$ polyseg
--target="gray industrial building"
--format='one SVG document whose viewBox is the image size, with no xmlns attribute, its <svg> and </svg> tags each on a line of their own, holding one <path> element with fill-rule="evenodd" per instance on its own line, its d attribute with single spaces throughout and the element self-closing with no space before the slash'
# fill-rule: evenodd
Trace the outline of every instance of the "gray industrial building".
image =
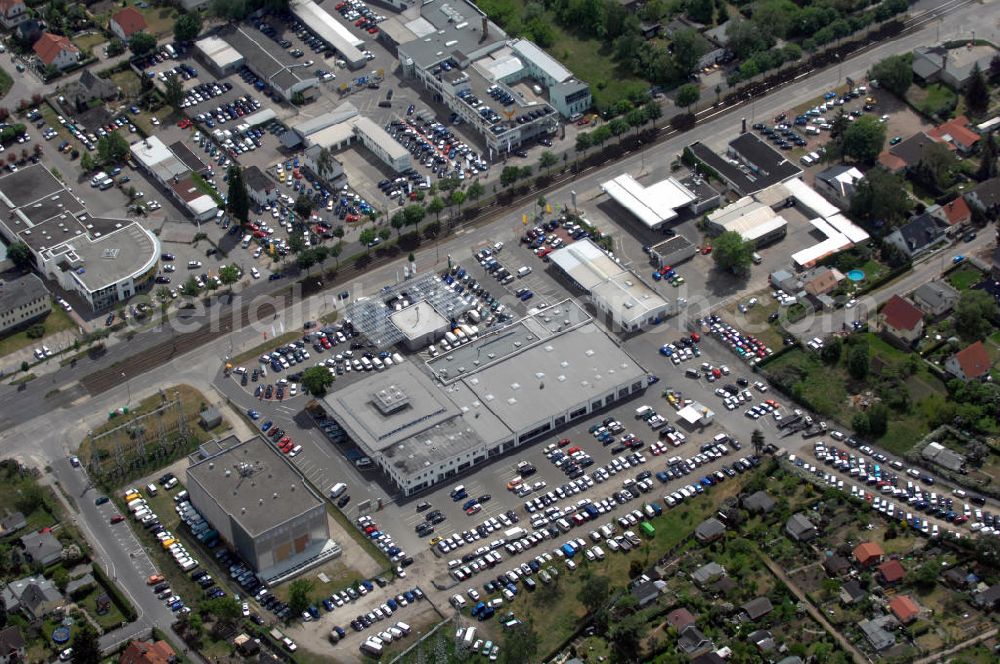
<svg viewBox="0 0 1000 664">
<path fill-rule="evenodd" d="M 350 438 L 387 474 L 405 495 L 412 495 L 541 436 L 646 388 L 646 371 L 617 344 L 574 300 L 565 300 L 427 361 L 424 368 L 408 361 L 389 372 L 373 373 L 322 400 L 327 414 L 342 426 Z"/>
<path fill-rule="evenodd" d="M 302 573 L 308 569 L 340 555 L 341 547 L 330 539 L 325 501 L 311 490 L 282 454 L 259 435 L 241 443 L 235 436 L 202 447 L 202 458 L 187 469 L 187 488 L 192 504 L 219 533 L 221 539 L 247 562 L 265 584 L 272 585 Z"/>
</svg>

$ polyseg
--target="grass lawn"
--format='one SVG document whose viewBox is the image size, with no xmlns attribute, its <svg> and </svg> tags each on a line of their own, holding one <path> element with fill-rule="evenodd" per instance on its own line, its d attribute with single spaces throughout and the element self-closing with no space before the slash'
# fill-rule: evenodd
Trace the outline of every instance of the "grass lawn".
<svg viewBox="0 0 1000 664">
<path fill-rule="evenodd" d="M 104 630 L 108 631 L 116 628 L 126 622 L 125 617 L 113 601 L 110 603 L 109 610 L 102 615 L 97 612 L 97 599 L 104 591 L 99 584 L 81 600 L 77 601 L 87 612 Z"/>
<path fill-rule="evenodd" d="M 109 40 L 104 35 L 98 32 L 95 32 L 75 37 L 73 41 L 80 50 L 85 52 L 92 49 L 96 51 L 96 47 L 107 42 Z"/>
<path fill-rule="evenodd" d="M 947 278 L 949 284 L 959 291 L 967 290 L 982 280 L 984 276 L 982 272 L 967 262 L 966 264 L 949 274 Z"/>
<path fill-rule="evenodd" d="M 161 7 L 149 6 L 144 9 L 137 6 L 135 7 L 144 17 L 148 25 L 148 32 L 158 37 L 162 37 L 171 33 L 172 35 L 174 23 L 178 15 L 177 9 L 170 7 Z M 137 3 L 127 3 L 133 5 Z"/>
<path fill-rule="evenodd" d="M 53 526 L 57 523 L 60 504 L 50 488 L 39 486 L 36 480 L 30 476 L 20 476 L 14 468 L 5 465 L 0 467 L 0 504 L 11 510 L 19 510 L 24 513 L 27 525 L 23 532 L 30 532 Z M 52 511 L 45 510 L 46 506 Z"/>
<path fill-rule="evenodd" d="M 582 39 L 565 31 L 553 23 L 552 27 L 556 35 L 556 46 L 547 50 L 582 80 L 590 84 L 595 107 L 605 108 L 624 98 L 628 98 L 630 92 L 637 89 L 642 90 L 649 88 L 649 83 L 621 71 L 615 62 L 609 48 L 605 47 L 600 41 L 592 39 Z"/>
<path fill-rule="evenodd" d="M 334 592 L 345 589 L 349 585 L 355 585 L 363 579 L 369 578 L 350 567 L 348 560 L 342 556 L 311 570 L 306 574 L 297 578 L 306 579 L 314 585 L 309 594 L 311 603 L 319 606 L 322 599 L 328 597 Z M 270 590 L 280 599 L 285 602 L 289 601 L 291 581 L 274 587 Z M 319 578 L 320 573 L 324 575 L 329 579 L 325 583 Z"/>
<path fill-rule="evenodd" d="M 906 92 L 906 97 L 918 110 L 926 115 L 933 115 L 941 109 L 952 106 L 956 100 L 956 95 L 950 88 L 938 83 L 934 83 L 922 88 L 918 86 L 913 86 Z"/>
<path fill-rule="evenodd" d="M 67 330 L 75 330 L 78 326 L 69 315 L 54 303 L 52 310 L 39 324 L 43 325 L 45 330 L 43 338 L 33 339 L 28 336 L 26 329 L 9 335 L 0 340 L 0 357 L 29 346 L 41 346 L 50 335 Z"/>
<path fill-rule="evenodd" d="M 120 87 L 125 98 L 134 98 L 138 96 L 141 90 L 141 82 L 135 73 L 130 69 L 125 70 L 114 74 L 110 77 L 111 81 Z"/>
</svg>

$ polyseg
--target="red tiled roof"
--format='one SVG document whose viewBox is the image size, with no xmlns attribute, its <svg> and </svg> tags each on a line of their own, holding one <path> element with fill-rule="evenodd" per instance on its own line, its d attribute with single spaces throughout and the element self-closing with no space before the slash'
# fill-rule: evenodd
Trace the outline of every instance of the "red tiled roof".
<svg viewBox="0 0 1000 664">
<path fill-rule="evenodd" d="M 7 15 L 10 10 L 20 5 L 25 5 L 24 0 L 0 0 L 0 11 L 3 15 Z"/>
<path fill-rule="evenodd" d="M 969 147 L 975 144 L 980 138 L 978 134 L 971 130 L 969 121 L 966 116 L 962 115 L 938 126 L 928 131 L 927 134 L 939 140 L 945 140 L 944 137 L 950 135 L 958 144 Z"/>
<path fill-rule="evenodd" d="M 144 18 L 140 12 L 133 7 L 126 7 L 113 15 L 112 18 L 122 29 L 126 37 L 130 37 L 136 33 L 145 30 L 148 26 Z"/>
<path fill-rule="evenodd" d="M 65 36 L 61 36 L 46 32 L 34 44 L 33 49 L 40 59 L 47 65 L 51 65 L 62 51 L 67 51 L 79 53 L 79 49 Z"/>
<path fill-rule="evenodd" d="M 881 311 L 884 320 L 887 325 L 897 330 L 913 330 L 920 322 L 923 316 L 919 309 L 909 302 L 898 295 L 894 295 L 886 304 Z"/>
<path fill-rule="evenodd" d="M 895 583 L 901 581 L 905 576 L 905 570 L 898 560 L 893 559 L 883 563 L 879 566 L 878 570 L 886 583 Z"/>
<path fill-rule="evenodd" d="M 679 632 L 689 625 L 695 624 L 696 620 L 694 616 L 685 608 L 681 607 L 672 611 L 667 615 L 666 620 L 668 624 Z"/>
<path fill-rule="evenodd" d="M 985 374 L 991 367 L 991 363 L 989 355 L 985 347 L 981 341 L 977 341 L 955 354 L 955 358 L 967 379 L 977 378 Z"/>
<path fill-rule="evenodd" d="M 878 160 L 881 165 L 891 172 L 896 172 L 906 167 L 906 161 L 887 151 L 884 151 L 878 155 Z"/>
<path fill-rule="evenodd" d="M 890 610 L 901 623 L 908 623 L 915 619 L 919 614 L 920 608 L 913 599 L 906 595 L 896 595 L 890 599 L 889 604 Z"/>
<path fill-rule="evenodd" d="M 169 664 L 176 655 L 170 645 L 166 641 L 147 642 L 135 640 L 131 641 L 119 659 L 119 664 Z"/>
<path fill-rule="evenodd" d="M 960 197 L 942 206 L 942 209 L 950 225 L 955 225 L 965 223 L 971 220 L 971 210 L 963 197 Z"/>
<path fill-rule="evenodd" d="M 856 560 L 861 563 L 867 563 L 873 558 L 878 558 L 884 555 L 882 548 L 877 543 L 871 542 L 864 542 L 854 549 L 853 554 Z"/>
</svg>

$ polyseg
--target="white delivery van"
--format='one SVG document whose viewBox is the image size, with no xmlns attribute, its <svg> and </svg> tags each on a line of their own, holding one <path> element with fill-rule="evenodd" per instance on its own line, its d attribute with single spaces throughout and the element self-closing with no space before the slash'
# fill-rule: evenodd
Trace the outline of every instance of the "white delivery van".
<svg viewBox="0 0 1000 664">
<path fill-rule="evenodd" d="M 253 237 L 252 234 L 246 234 L 243 238 L 242 243 L 242 247 L 244 248 L 248 248 L 251 242 Z"/>
<path fill-rule="evenodd" d="M 330 490 L 331 499 L 332 498 L 336 499 L 345 492 L 348 486 L 344 483 L 336 483 Z"/>
<path fill-rule="evenodd" d="M 147 491 L 150 496 L 156 496 L 158 492 L 157 487 L 153 484 L 151 483 L 146 486 Z"/>
<path fill-rule="evenodd" d="M 649 405 L 643 405 L 635 409 L 635 414 L 637 418 L 640 418 L 647 414 L 652 412 L 653 410 Z"/>
</svg>

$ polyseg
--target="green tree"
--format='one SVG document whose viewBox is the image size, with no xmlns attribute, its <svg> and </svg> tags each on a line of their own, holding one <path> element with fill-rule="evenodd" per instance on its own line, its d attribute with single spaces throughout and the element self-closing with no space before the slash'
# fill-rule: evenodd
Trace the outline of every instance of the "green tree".
<svg viewBox="0 0 1000 664">
<path fill-rule="evenodd" d="M 197 296 L 199 292 L 199 288 L 196 279 L 192 276 L 187 279 L 181 288 L 181 294 L 189 298 Z"/>
<path fill-rule="evenodd" d="M 638 614 L 632 613 L 613 622 L 610 627 L 610 639 L 615 655 L 615 660 L 623 662 L 636 662 L 640 660 L 641 640 L 646 635 L 646 628 L 642 619 Z"/>
<path fill-rule="evenodd" d="M 202 28 L 202 22 L 199 14 L 195 13 L 185 13 L 176 20 L 174 26 L 174 40 L 181 43 L 187 43 L 195 40 Z"/>
<path fill-rule="evenodd" d="M 851 201 L 851 213 L 872 225 L 883 225 L 889 228 L 908 218 L 911 206 L 903 178 L 879 168 L 868 169 L 864 178 L 857 185 L 855 194 Z"/>
<path fill-rule="evenodd" d="M 873 65 L 869 71 L 869 78 L 878 81 L 880 87 L 888 90 L 898 97 L 902 98 L 913 82 L 913 74 L 912 67 L 913 57 L 911 53 L 890 56 Z"/>
<path fill-rule="evenodd" d="M 558 163 L 558 158 L 555 154 L 548 150 L 544 150 L 540 155 L 539 160 L 539 168 L 543 170 L 547 173 L 550 169 Z"/>
<path fill-rule="evenodd" d="M 464 202 L 466 198 L 466 194 L 463 190 L 455 189 L 451 194 L 449 198 L 451 204 L 455 206 L 460 212 L 461 207 Z"/>
<path fill-rule="evenodd" d="M 538 661 L 539 637 L 531 622 L 524 622 L 505 633 L 500 654 L 500 658 L 503 664 L 526 664 Z"/>
<path fill-rule="evenodd" d="M 500 177 L 500 183 L 505 188 L 515 183 L 519 179 L 520 169 L 515 166 L 507 166 L 502 169 Z"/>
<path fill-rule="evenodd" d="M 219 270 L 219 279 L 228 290 L 232 290 L 231 286 L 238 281 L 240 276 L 239 269 L 234 265 L 223 265 Z"/>
<path fill-rule="evenodd" d="M 398 238 L 401 233 L 402 228 L 406 225 L 406 217 L 402 210 L 401 210 L 394 213 L 390 218 L 389 222 L 391 227 L 396 230 Z"/>
<path fill-rule="evenodd" d="M 314 366 L 304 371 L 302 377 L 302 386 L 314 396 L 322 396 L 334 381 L 334 378 L 329 369 L 323 366 Z"/>
<path fill-rule="evenodd" d="M 696 31 L 689 28 L 676 31 L 672 38 L 672 50 L 673 60 L 676 70 L 675 76 L 679 80 L 686 80 L 695 70 L 700 59 L 707 51 L 707 41 Z"/>
<path fill-rule="evenodd" d="M 477 201 L 485 194 L 485 188 L 478 180 L 470 184 L 467 190 L 468 198 L 472 200 Z"/>
<path fill-rule="evenodd" d="M 838 337 L 831 337 L 824 346 L 820 354 L 823 361 L 827 364 L 834 365 L 839 361 L 842 351 L 842 340 Z"/>
<path fill-rule="evenodd" d="M 405 207 L 403 210 L 404 217 L 407 225 L 411 225 L 415 227 L 423 220 L 426 214 L 426 210 L 423 206 L 416 204 L 412 204 Z"/>
<path fill-rule="evenodd" d="M 740 234 L 734 231 L 726 231 L 713 240 L 713 250 L 712 254 L 716 265 L 719 269 L 730 271 L 738 275 L 744 275 L 748 273 L 752 264 L 752 256 L 754 252 L 755 246 L 752 242 L 745 241 Z"/>
<path fill-rule="evenodd" d="M 118 132 L 111 132 L 97 140 L 97 153 L 103 164 L 118 164 L 124 162 L 129 155 L 130 147 L 126 139 Z"/>
<path fill-rule="evenodd" d="M 296 199 L 293 208 L 296 214 L 303 220 L 308 220 L 312 212 L 314 206 L 314 202 L 312 198 L 303 192 Z"/>
<path fill-rule="evenodd" d="M 852 347 L 847 356 L 847 369 L 849 374 L 854 378 L 858 380 L 863 380 L 868 374 L 870 370 L 870 359 L 868 346 L 864 344 L 857 344 Z"/>
<path fill-rule="evenodd" d="M 209 616 L 214 620 L 223 625 L 231 626 L 236 624 L 239 620 L 241 616 L 241 607 L 232 596 L 225 596 L 214 598 L 207 598 L 198 602 L 198 610 L 203 616 Z"/>
<path fill-rule="evenodd" d="M 83 621 L 81 625 L 75 630 L 75 634 L 71 642 L 73 653 L 72 661 L 76 664 L 98 664 L 101 660 L 101 652 L 98 640 L 98 636 L 89 622 Z"/>
<path fill-rule="evenodd" d="M 910 578 L 912 582 L 916 584 L 918 588 L 926 592 L 933 589 L 935 587 L 940 570 L 940 566 L 936 560 L 929 560 L 916 569 Z"/>
<path fill-rule="evenodd" d="M 602 124 L 591 132 L 592 142 L 595 145 L 602 147 L 612 136 L 612 130 L 608 124 Z"/>
<path fill-rule="evenodd" d="M 714 12 L 714 4 L 713 0 L 687 0 L 684 4 L 684 10 L 687 16 L 693 21 L 706 25 L 711 25 L 713 20 Z"/>
<path fill-rule="evenodd" d="M 964 97 L 968 108 L 973 115 L 980 116 L 986 113 L 990 104 L 990 92 L 985 77 L 977 62 L 973 69 L 969 80 L 966 84 L 964 92 Z"/>
<path fill-rule="evenodd" d="M 591 614 L 596 612 L 607 603 L 610 595 L 611 584 L 609 577 L 594 574 L 585 580 L 578 591 L 577 598 Z"/>
<path fill-rule="evenodd" d="M 235 161 L 227 170 L 227 176 L 228 190 L 226 208 L 243 228 L 249 221 L 250 201 L 245 182 L 242 169 Z"/>
<path fill-rule="evenodd" d="M 998 160 L 998 148 L 994 137 L 992 133 L 988 133 L 983 139 L 980 154 L 980 164 L 977 170 L 976 176 L 977 180 L 982 181 L 998 176 L 997 158 Z"/>
<path fill-rule="evenodd" d="M 594 145 L 592 139 L 591 132 L 579 132 L 576 137 L 574 150 L 582 156 Z"/>
<path fill-rule="evenodd" d="M 335 268 L 339 270 L 339 258 L 342 253 L 343 249 L 343 242 L 337 242 L 337 243 L 328 248 L 328 256 L 335 258 Z"/>
<path fill-rule="evenodd" d="M 59 590 L 60 592 L 64 592 L 70 580 L 68 571 L 62 567 L 58 567 L 51 573 L 51 578 L 53 582 Z"/>
<path fill-rule="evenodd" d="M 124 53 L 126 47 L 120 38 L 113 38 L 108 43 L 106 50 L 108 57 L 114 57 L 123 53 Z"/>
<path fill-rule="evenodd" d="M 944 143 L 932 143 L 923 147 L 920 159 L 911 176 L 924 187 L 933 191 L 942 192 L 952 186 L 954 179 L 953 169 L 956 164 L 954 154 Z"/>
<path fill-rule="evenodd" d="M 445 204 L 439 196 L 434 196 L 427 205 L 427 212 L 434 214 L 436 219 L 440 221 L 440 212 L 444 210 Z"/>
<path fill-rule="evenodd" d="M 296 619 L 307 609 L 310 604 L 310 594 L 313 589 L 313 582 L 308 579 L 298 579 L 290 583 L 289 590 L 289 597 L 288 604 L 291 610 L 291 616 Z"/>
<path fill-rule="evenodd" d="M 27 244 L 21 241 L 19 241 L 10 245 L 7 250 L 8 256 L 17 268 L 23 270 L 30 268 L 34 264 L 34 259 L 31 251 Z"/>
<path fill-rule="evenodd" d="M 623 135 L 628 131 L 629 127 L 628 121 L 622 117 L 617 117 L 612 119 L 608 126 L 609 126 L 610 131 L 614 136 L 619 137 Z"/>
<path fill-rule="evenodd" d="M 89 173 L 95 169 L 96 165 L 93 158 L 89 152 L 84 152 L 80 158 L 80 164 L 81 168 L 85 173 Z"/>
<path fill-rule="evenodd" d="M 997 316 L 997 305 L 993 297 L 987 291 L 970 289 L 962 292 L 955 308 L 955 327 L 960 337 L 965 341 L 970 342 L 982 339 L 993 330 L 991 320 Z"/>
<path fill-rule="evenodd" d="M 366 228 L 361 231 L 359 235 L 359 240 L 366 249 L 366 253 L 369 253 L 373 242 L 376 238 L 377 234 L 375 230 L 371 228 Z"/>
<path fill-rule="evenodd" d="M 157 47 L 157 39 L 152 35 L 146 32 L 137 32 L 130 37 L 128 44 L 130 49 L 135 56 L 141 56 L 149 53 Z"/>
<path fill-rule="evenodd" d="M 686 111 L 689 111 L 691 107 L 699 101 L 700 97 L 700 90 L 697 84 L 691 83 L 680 86 L 677 92 L 675 102 L 677 106 L 685 108 Z"/>
<path fill-rule="evenodd" d="M 751 444 L 754 450 L 754 453 L 759 456 L 762 452 L 765 444 L 765 436 L 761 430 L 755 428 L 751 435 Z"/>
<path fill-rule="evenodd" d="M 183 84 L 178 76 L 168 76 L 164 84 L 164 101 L 178 112 L 181 109 L 184 98 Z"/>
<path fill-rule="evenodd" d="M 378 236 L 381 240 L 386 241 L 390 238 L 391 234 L 391 230 L 387 228 L 383 228 L 378 230 Z"/>
<path fill-rule="evenodd" d="M 882 123 L 875 117 L 871 115 L 865 115 L 859 118 L 844 131 L 842 143 L 843 154 L 865 164 L 872 164 L 884 147 L 886 136 L 886 125 Z"/>
<path fill-rule="evenodd" d="M 878 438 L 884 435 L 887 431 L 889 415 L 889 409 L 884 403 L 875 403 L 869 408 L 867 413 L 868 421 L 869 435 Z"/>
</svg>

